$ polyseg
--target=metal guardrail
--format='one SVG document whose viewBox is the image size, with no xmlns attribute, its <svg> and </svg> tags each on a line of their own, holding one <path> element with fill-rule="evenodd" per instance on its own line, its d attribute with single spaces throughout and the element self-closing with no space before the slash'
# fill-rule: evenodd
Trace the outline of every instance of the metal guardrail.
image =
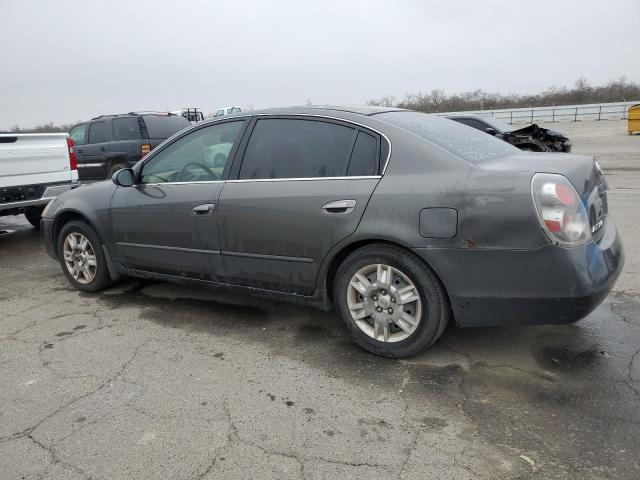
<svg viewBox="0 0 640 480">
<path fill-rule="evenodd" d="M 537 107 L 526 109 L 522 108 L 507 110 L 489 110 L 458 112 L 454 114 L 473 114 L 489 116 L 511 123 L 531 123 L 542 122 L 553 123 L 560 122 L 595 121 L 615 119 L 623 120 L 627 119 L 629 106 L 640 103 L 640 101 L 635 102 L 613 103 L 568 106 L 548 107 Z"/>
</svg>

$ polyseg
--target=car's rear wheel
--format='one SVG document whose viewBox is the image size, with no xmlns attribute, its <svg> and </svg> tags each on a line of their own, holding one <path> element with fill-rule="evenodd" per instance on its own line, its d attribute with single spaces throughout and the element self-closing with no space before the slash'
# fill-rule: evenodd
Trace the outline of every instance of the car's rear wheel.
<svg viewBox="0 0 640 480">
<path fill-rule="evenodd" d="M 338 269 L 334 286 L 333 298 L 341 318 L 357 343 L 366 350 L 379 355 L 397 358 L 412 356 L 429 347 L 440 337 L 448 321 L 449 310 L 445 293 L 437 277 L 429 267 L 412 253 L 398 247 L 381 244 L 373 244 L 357 250 L 348 256 Z"/>
<path fill-rule="evenodd" d="M 39 206 L 35 207 L 25 207 L 24 214 L 27 220 L 31 225 L 37 229 L 41 228 L 40 227 L 40 222 L 44 208 L 44 206 Z"/>
<path fill-rule="evenodd" d="M 58 257 L 64 273 L 71 284 L 77 289 L 83 291 L 94 292 L 102 289 L 111 284 L 105 258 L 101 248 L 101 242 L 96 232 L 86 223 L 79 221 L 71 221 L 63 226 L 59 235 L 57 249 Z"/>
</svg>

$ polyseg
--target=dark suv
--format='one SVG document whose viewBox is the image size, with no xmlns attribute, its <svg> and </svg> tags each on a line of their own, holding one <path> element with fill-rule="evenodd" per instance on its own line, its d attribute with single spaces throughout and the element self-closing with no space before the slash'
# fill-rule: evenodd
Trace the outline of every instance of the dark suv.
<svg viewBox="0 0 640 480">
<path fill-rule="evenodd" d="M 130 167 L 147 154 L 155 147 L 177 132 L 190 125 L 189 121 L 182 116 L 169 113 L 138 113 L 132 112 L 127 114 L 105 115 L 94 118 L 89 122 L 77 124 L 68 133 L 74 141 L 78 165 L 79 180 L 93 180 L 110 178 L 117 170 Z"/>
</svg>

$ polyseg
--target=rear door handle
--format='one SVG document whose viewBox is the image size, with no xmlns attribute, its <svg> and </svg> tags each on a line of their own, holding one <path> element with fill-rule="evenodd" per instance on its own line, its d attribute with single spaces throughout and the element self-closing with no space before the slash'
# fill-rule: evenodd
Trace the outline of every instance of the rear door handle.
<svg viewBox="0 0 640 480">
<path fill-rule="evenodd" d="M 82 153 L 81 154 L 85 152 L 81 149 L 78 149 L 78 153 Z"/>
<path fill-rule="evenodd" d="M 212 215 L 215 209 L 215 204 L 201 204 L 203 205 L 198 205 L 192 208 L 192 215 L 197 216 L 203 216 Z"/>
<path fill-rule="evenodd" d="M 323 206 L 322 209 L 326 214 L 350 214 L 354 209 L 356 205 L 356 200 L 339 200 L 332 202 L 328 203 Z"/>
</svg>

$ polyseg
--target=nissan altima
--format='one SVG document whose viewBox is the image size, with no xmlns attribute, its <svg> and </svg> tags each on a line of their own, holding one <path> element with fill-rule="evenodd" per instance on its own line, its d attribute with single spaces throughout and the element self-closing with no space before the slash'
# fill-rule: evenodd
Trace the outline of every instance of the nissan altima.
<svg viewBox="0 0 640 480">
<path fill-rule="evenodd" d="M 132 168 L 118 171 L 112 179 L 68 192 L 54 199 L 44 211 L 41 224 L 48 253 L 59 262 L 68 281 L 79 290 L 97 292 L 122 277 L 140 277 L 215 287 L 287 300 L 327 309 L 335 308 L 356 343 L 374 353 L 391 357 L 409 357 L 434 344 L 450 320 L 460 327 L 576 322 L 591 312 L 610 291 L 624 264 L 623 248 L 607 208 L 607 187 L 602 171 L 593 157 L 573 154 L 523 152 L 501 140 L 448 119 L 407 110 L 372 107 L 307 107 L 238 113 L 191 126 L 164 142 Z"/>
</svg>

